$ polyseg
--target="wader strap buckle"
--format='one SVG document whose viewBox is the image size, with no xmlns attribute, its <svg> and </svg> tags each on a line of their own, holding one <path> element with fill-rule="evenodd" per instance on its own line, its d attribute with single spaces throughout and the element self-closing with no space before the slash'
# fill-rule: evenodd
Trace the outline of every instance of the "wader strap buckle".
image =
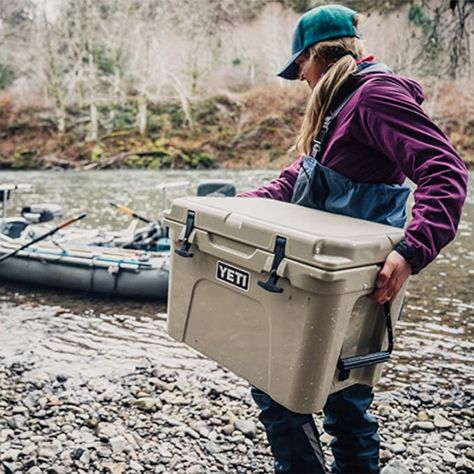
<svg viewBox="0 0 474 474">
<path fill-rule="evenodd" d="M 346 380 L 350 374 L 350 370 L 362 367 L 370 366 L 385 362 L 389 360 L 393 349 L 393 331 L 390 307 L 390 303 L 384 303 L 384 309 L 386 326 L 388 337 L 388 348 L 384 351 L 376 352 L 363 355 L 354 356 L 343 358 L 340 357 L 337 364 L 337 368 L 339 369 L 339 374 L 338 379 L 341 381 Z"/>
<path fill-rule="evenodd" d="M 279 278 L 277 274 L 277 269 L 284 257 L 285 253 L 286 239 L 282 237 L 277 236 L 274 249 L 274 254 L 275 254 L 272 265 L 269 278 L 266 282 L 262 281 L 258 281 L 258 285 L 264 289 L 270 292 L 275 293 L 279 293 L 283 292 L 283 288 L 276 286 Z"/>
<path fill-rule="evenodd" d="M 175 253 L 183 257 L 192 257 L 194 253 L 190 253 L 189 250 L 191 243 L 189 242 L 189 238 L 191 233 L 194 228 L 195 220 L 195 212 L 190 210 L 187 214 L 186 226 L 185 231 L 184 240 L 181 249 L 175 249 Z"/>
<path fill-rule="evenodd" d="M 334 117 L 332 114 L 328 114 L 324 119 L 318 136 L 314 139 L 313 144 L 311 155 L 315 160 L 320 153 L 322 149 L 322 145 L 324 142 L 332 121 Z"/>
</svg>

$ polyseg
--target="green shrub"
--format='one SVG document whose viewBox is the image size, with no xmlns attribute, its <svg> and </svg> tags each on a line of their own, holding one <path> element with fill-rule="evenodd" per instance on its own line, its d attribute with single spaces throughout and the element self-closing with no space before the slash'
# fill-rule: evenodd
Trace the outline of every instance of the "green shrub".
<svg viewBox="0 0 474 474">
<path fill-rule="evenodd" d="M 0 90 L 6 89 L 8 87 L 13 83 L 16 77 L 16 76 L 15 72 L 11 66 L 3 64 L 0 64 Z"/>
</svg>

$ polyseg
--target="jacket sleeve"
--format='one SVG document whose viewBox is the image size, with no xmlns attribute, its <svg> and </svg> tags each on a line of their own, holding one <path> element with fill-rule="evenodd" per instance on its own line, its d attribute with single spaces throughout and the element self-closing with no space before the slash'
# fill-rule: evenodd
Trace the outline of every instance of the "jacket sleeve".
<svg viewBox="0 0 474 474">
<path fill-rule="evenodd" d="M 369 93 L 363 94 L 356 110 L 358 117 L 357 139 L 376 149 L 399 165 L 404 174 L 417 185 L 414 195 L 414 203 L 411 220 L 405 231 L 405 239 L 397 249 L 410 263 L 415 274 L 435 259 L 443 247 L 455 237 L 466 195 L 468 174 L 465 165 L 444 134 L 423 111 L 411 95 L 398 84 L 385 82 L 383 86 L 373 86 Z"/>
<path fill-rule="evenodd" d="M 267 184 L 254 190 L 238 194 L 238 197 L 256 197 L 272 199 L 283 201 L 290 202 L 293 194 L 293 190 L 300 170 L 302 158 L 299 158 L 288 167 L 283 170 L 278 177 Z"/>
</svg>

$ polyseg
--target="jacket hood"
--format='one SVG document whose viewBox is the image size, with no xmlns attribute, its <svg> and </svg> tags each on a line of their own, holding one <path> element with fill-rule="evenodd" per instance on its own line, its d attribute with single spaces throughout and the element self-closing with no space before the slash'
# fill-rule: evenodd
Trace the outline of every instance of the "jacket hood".
<svg viewBox="0 0 474 474">
<path fill-rule="evenodd" d="M 388 81 L 394 82 L 406 89 L 418 104 L 422 104 L 424 100 L 424 94 L 422 88 L 419 83 L 413 80 L 397 75 L 387 66 L 385 64 L 373 62 L 363 62 L 358 66 L 358 70 L 350 76 L 342 88 L 339 97 L 349 94 L 367 81 L 375 77 L 376 76 Z"/>
</svg>

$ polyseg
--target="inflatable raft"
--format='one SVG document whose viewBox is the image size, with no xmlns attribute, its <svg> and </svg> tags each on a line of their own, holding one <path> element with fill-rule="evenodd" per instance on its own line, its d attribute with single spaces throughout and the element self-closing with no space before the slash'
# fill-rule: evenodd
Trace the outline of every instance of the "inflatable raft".
<svg viewBox="0 0 474 474">
<path fill-rule="evenodd" d="M 147 252 L 114 248 L 87 246 L 75 248 L 59 247 L 52 243 L 47 242 L 31 246 L 0 264 L 0 279 L 30 284 L 70 289 L 80 291 L 144 299 L 166 299 L 168 290 L 169 266 L 169 252 Z M 0 241 L 0 257 L 18 247 L 18 243 Z"/>
<path fill-rule="evenodd" d="M 128 228 L 121 232 L 81 229 L 58 232 L 53 239 L 46 239 L 30 246 L 0 263 L 0 279 L 35 285 L 54 287 L 121 297 L 144 299 L 166 299 L 168 291 L 170 244 L 166 229 L 160 220 L 151 221 L 137 215 L 127 208 L 113 204 L 116 207 L 124 209 L 132 216 L 148 223 L 144 228 L 136 229 L 136 218 Z M 62 208 L 53 204 L 37 204 L 22 208 L 21 216 L 7 217 L 7 203 L 12 192 L 31 189 L 30 185 L 0 184 L 0 201 L 3 205 L 3 215 L 0 226 L 0 258 L 32 240 L 50 231 L 50 222 L 62 216 Z M 235 195 L 235 186 L 228 180 L 214 180 L 200 181 L 197 191 L 197 195 L 230 196 Z M 186 188 L 189 182 L 174 182 L 161 185 L 163 208 L 167 208 L 166 191 L 171 188 Z"/>
</svg>

